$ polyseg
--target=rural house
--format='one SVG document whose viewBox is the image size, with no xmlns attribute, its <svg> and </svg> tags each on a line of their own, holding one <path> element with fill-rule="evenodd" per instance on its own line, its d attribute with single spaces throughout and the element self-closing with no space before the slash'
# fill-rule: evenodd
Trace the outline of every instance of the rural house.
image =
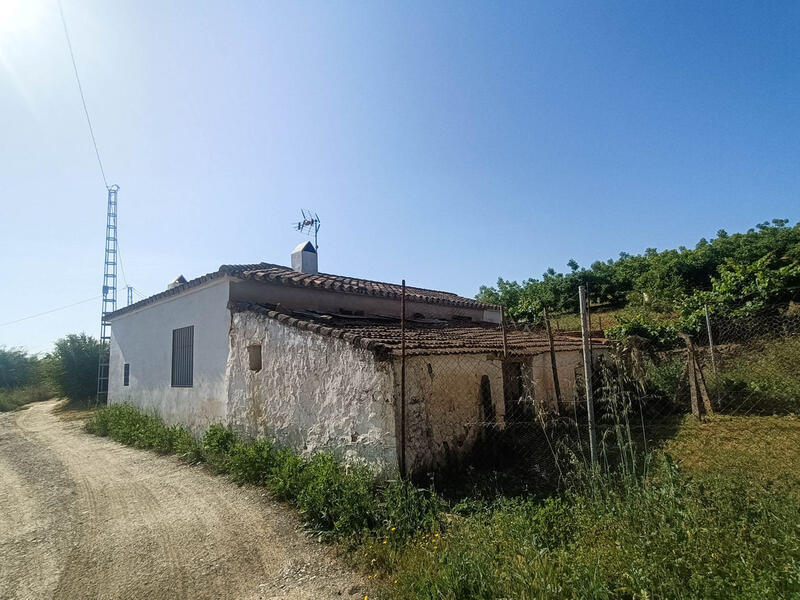
<svg viewBox="0 0 800 600">
<path fill-rule="evenodd" d="M 519 415 L 531 397 L 548 406 L 555 400 L 549 341 L 543 334 L 519 330 L 502 331 L 500 307 L 445 292 L 410 287 L 406 289 L 405 361 L 401 360 L 401 285 L 318 273 L 316 249 L 306 242 L 292 252 L 292 268 L 271 264 L 223 265 L 216 271 L 189 281 L 179 277 L 165 291 L 109 314 L 112 330 L 108 403 L 128 403 L 161 416 L 168 424 L 183 424 L 199 432 L 214 423 L 226 423 L 245 436 L 269 436 L 300 451 L 329 450 L 347 460 L 362 460 L 377 471 L 397 469 L 401 449 L 401 362 L 405 363 L 405 447 L 408 469 L 416 471 L 434 468 L 468 451 L 482 432 L 479 424 L 501 428 Z M 562 397 L 573 399 L 577 369 L 581 363 L 580 338 L 556 336 L 554 346 Z"/>
</svg>

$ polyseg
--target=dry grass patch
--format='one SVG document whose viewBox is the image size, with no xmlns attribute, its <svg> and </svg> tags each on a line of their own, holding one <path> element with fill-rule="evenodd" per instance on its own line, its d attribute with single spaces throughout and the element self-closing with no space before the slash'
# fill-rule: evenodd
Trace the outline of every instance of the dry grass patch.
<svg viewBox="0 0 800 600">
<path fill-rule="evenodd" d="M 732 416 L 716 415 L 699 422 L 691 416 L 685 417 L 675 437 L 666 443 L 664 448 L 679 464 L 685 472 L 700 474 L 722 474 L 740 476 L 768 488 L 788 492 L 800 501 L 800 419 L 796 415 L 780 416 Z"/>
</svg>

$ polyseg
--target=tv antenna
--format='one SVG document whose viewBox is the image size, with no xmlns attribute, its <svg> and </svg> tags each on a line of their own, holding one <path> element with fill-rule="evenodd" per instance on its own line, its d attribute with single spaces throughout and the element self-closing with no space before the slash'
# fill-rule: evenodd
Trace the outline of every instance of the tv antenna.
<svg viewBox="0 0 800 600">
<path fill-rule="evenodd" d="M 309 236 L 313 235 L 315 243 L 314 242 L 315 249 L 318 249 L 318 233 L 321 223 L 320 219 L 316 212 L 309 210 L 301 209 L 302 220 L 294 224 L 294 226 L 299 232 Z"/>
</svg>

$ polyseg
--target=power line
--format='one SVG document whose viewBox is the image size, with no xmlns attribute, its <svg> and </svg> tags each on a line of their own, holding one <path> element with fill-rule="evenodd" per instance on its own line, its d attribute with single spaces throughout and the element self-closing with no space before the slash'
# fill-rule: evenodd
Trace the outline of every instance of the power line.
<svg viewBox="0 0 800 600">
<path fill-rule="evenodd" d="M 129 285 L 125 273 L 124 267 L 122 259 L 120 245 L 117 239 L 117 255 L 122 275 L 122 277 L 126 287 L 133 287 Z"/>
<path fill-rule="evenodd" d="M 90 134 L 105 187 L 109 188 L 101 159 L 95 137 L 83 90 L 79 76 L 76 62 L 62 6 L 61 0 L 58 1 L 59 10 L 70 55 L 76 80 L 80 95 Z"/>
<path fill-rule="evenodd" d="M 90 298 L 83 300 L 67 305 L 56 308 L 43 312 L 28 316 L 18 319 L 3 323 L 0 323 L 0 327 L 9 325 L 17 323 L 56 312 L 62 310 L 69 308 L 95 300 L 100 297 L 100 295 L 97 295 Z"/>
</svg>

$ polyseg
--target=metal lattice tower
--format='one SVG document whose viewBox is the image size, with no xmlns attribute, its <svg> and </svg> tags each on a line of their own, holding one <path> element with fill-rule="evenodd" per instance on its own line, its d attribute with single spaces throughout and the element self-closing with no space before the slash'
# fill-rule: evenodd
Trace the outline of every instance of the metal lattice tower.
<svg viewBox="0 0 800 600">
<path fill-rule="evenodd" d="M 109 375 L 109 355 L 111 334 L 110 323 L 107 319 L 108 314 L 116 310 L 117 300 L 117 202 L 119 186 L 113 185 L 108 188 L 108 199 L 105 250 L 104 274 L 102 292 L 101 330 L 100 339 L 101 346 L 98 370 L 97 397 L 97 402 L 105 402 L 107 398 Z"/>
<path fill-rule="evenodd" d="M 126 306 L 130 306 L 133 302 L 133 287 L 129 285 L 127 287 L 127 301 Z"/>
</svg>

